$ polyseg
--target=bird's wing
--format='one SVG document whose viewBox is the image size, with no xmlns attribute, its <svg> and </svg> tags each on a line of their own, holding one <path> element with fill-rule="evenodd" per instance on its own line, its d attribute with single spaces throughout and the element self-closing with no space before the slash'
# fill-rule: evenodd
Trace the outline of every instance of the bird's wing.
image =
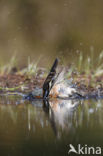
<svg viewBox="0 0 103 156">
<path fill-rule="evenodd" d="M 55 80 L 55 84 L 57 84 L 62 83 L 65 79 L 65 68 L 63 68 L 59 70 Z"/>
</svg>

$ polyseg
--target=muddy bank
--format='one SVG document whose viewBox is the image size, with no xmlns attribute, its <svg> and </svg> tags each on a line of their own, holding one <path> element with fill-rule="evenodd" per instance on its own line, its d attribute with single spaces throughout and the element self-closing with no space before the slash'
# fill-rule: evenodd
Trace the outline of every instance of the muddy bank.
<svg viewBox="0 0 103 156">
<path fill-rule="evenodd" d="M 43 77 L 36 75 L 38 76 L 29 76 L 24 74 L 24 75 L 16 73 L 12 74 L 2 75 L 0 75 L 0 92 L 8 92 L 8 91 L 12 92 L 16 91 L 23 92 L 27 93 L 31 91 L 36 87 L 38 87 L 42 88 L 43 83 L 45 79 L 45 77 L 41 76 Z M 93 78 L 92 77 L 91 75 L 87 76 L 84 74 L 77 74 L 72 73 L 71 76 L 68 77 L 68 80 L 71 79 L 74 81 L 72 83 L 76 85 L 78 90 L 83 93 L 82 94 L 82 95 L 89 94 L 98 94 L 100 92 L 102 95 L 103 91 L 103 83 L 102 85 L 103 80 L 103 76 L 101 76 Z"/>
</svg>

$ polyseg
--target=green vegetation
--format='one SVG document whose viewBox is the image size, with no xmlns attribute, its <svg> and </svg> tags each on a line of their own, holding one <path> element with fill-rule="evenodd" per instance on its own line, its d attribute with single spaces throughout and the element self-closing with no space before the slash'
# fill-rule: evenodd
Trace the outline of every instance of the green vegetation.
<svg viewBox="0 0 103 156">
<path fill-rule="evenodd" d="M 39 67 L 38 69 L 38 64 L 40 60 L 40 57 L 37 61 L 33 62 L 35 61 L 31 62 L 30 57 L 28 57 L 28 63 L 27 67 L 23 69 L 19 72 L 21 72 L 21 74 L 25 74 L 29 76 L 32 75 L 34 75 L 35 76 L 38 71 Z"/>
<path fill-rule="evenodd" d="M 101 51 L 101 52 L 97 58 L 94 58 L 94 53 L 91 49 L 90 55 L 86 57 L 85 58 L 82 52 L 80 52 L 78 59 L 79 60 L 75 63 L 71 64 L 70 63 L 69 76 L 73 73 L 72 72 L 76 71 L 78 74 L 85 73 L 86 75 L 90 75 L 92 72 L 92 75 L 97 76 L 99 76 L 103 74 L 103 51 Z M 16 73 L 20 74 L 24 74 L 29 76 L 31 75 L 35 76 L 37 73 L 39 69 L 43 70 L 43 68 L 39 68 L 39 65 L 38 65 L 41 59 L 40 57 L 37 61 L 31 61 L 29 56 L 28 58 L 28 62 L 26 67 L 22 69 L 18 69 L 17 58 L 16 60 L 16 55 L 14 55 L 11 59 L 8 64 L 5 65 L 0 67 L 0 75 L 6 74 L 10 74 L 13 68 L 15 67 L 17 69 Z M 62 62 L 64 63 L 63 60 Z M 66 62 L 65 65 L 66 67 Z M 46 69 L 45 70 L 46 72 Z"/>
<path fill-rule="evenodd" d="M 17 62 L 16 55 L 13 55 L 13 56 L 10 60 L 6 65 L 2 65 L 1 63 L 0 68 L 0 73 L 1 75 L 5 74 L 9 74 L 15 66 L 16 68 L 17 66 Z"/>
<path fill-rule="evenodd" d="M 39 67 L 39 63 L 41 59 L 40 57 L 37 61 L 35 61 L 31 62 L 30 58 L 28 58 L 28 62 L 27 67 L 19 69 L 18 66 L 17 60 L 16 59 L 16 55 L 14 55 L 11 59 L 9 63 L 6 65 L 1 67 L 0 70 L 0 74 L 2 78 L 3 79 L 1 83 L 0 90 L 6 92 L 12 92 L 18 90 L 26 91 L 24 90 L 27 88 L 29 88 L 29 86 L 34 84 L 36 80 L 37 75 L 39 80 L 39 78 L 45 79 L 46 76 L 49 70 L 42 68 Z M 75 83 L 78 82 L 84 82 L 82 83 L 87 85 L 86 86 L 90 85 L 92 86 L 96 86 L 99 84 L 97 83 L 101 84 L 103 77 L 102 79 L 103 71 L 103 61 L 102 63 L 103 57 L 103 51 L 101 51 L 101 52 L 97 58 L 98 59 L 94 59 L 94 52 L 92 48 L 91 47 L 90 55 L 86 57 L 85 58 L 82 52 L 79 55 L 78 60 L 76 63 L 70 64 L 67 68 L 68 71 L 66 76 L 68 77 L 66 78 L 73 78 Z M 38 83 L 38 81 L 36 85 L 41 85 Z M 7 77 L 7 81 L 5 78 L 5 77 Z M 99 82 L 97 80 L 99 77 Z M 10 83 L 12 85 L 7 85 Z M 14 75 L 14 77 L 11 76 Z M 66 64 L 65 65 L 66 67 Z M 8 82 L 5 82 L 6 81 Z"/>
<path fill-rule="evenodd" d="M 70 67 L 68 75 L 69 75 L 70 77 L 73 72 L 79 73 L 77 74 L 79 75 L 83 73 L 86 75 L 84 76 L 88 76 L 91 75 L 92 77 L 101 76 L 103 73 L 103 51 L 101 51 L 101 52 L 97 58 L 94 58 L 94 53 L 91 49 L 90 55 L 85 57 L 81 51 L 78 58 L 78 61 L 77 62 L 70 65 Z"/>
<path fill-rule="evenodd" d="M 82 54 L 81 52 L 78 60 L 77 69 L 81 74 L 81 72 L 85 72 L 87 74 L 85 75 L 91 74 L 92 71 L 92 75 L 97 76 L 99 76 L 103 74 L 103 51 L 101 51 L 101 52 L 97 58 L 98 59 L 94 58 L 94 54 L 92 50 L 89 57 L 88 55 L 85 59 L 83 56 L 83 52 Z"/>
</svg>

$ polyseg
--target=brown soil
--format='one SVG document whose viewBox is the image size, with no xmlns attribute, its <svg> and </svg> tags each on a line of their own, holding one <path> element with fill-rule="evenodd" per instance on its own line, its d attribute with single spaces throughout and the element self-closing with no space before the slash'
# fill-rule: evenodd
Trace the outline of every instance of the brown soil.
<svg viewBox="0 0 103 156">
<path fill-rule="evenodd" d="M 11 89 L 9 88 L 14 88 L 14 92 L 15 90 L 18 91 L 23 91 L 23 87 L 25 92 L 27 91 L 30 91 L 37 86 L 42 87 L 43 82 L 44 80 L 43 78 L 33 77 L 34 76 L 30 77 L 26 75 L 14 74 L 9 74 L 7 75 L 1 75 L 0 78 L 0 85 L 1 91 L 5 90 L 5 88 Z"/>
<path fill-rule="evenodd" d="M 17 91 L 28 92 L 32 90 L 36 87 L 40 87 L 41 88 L 45 79 L 38 76 L 30 76 L 18 74 L 14 73 L 15 74 L 1 75 L 0 76 L 0 88 L 1 92 L 4 91 L 8 90 L 12 88 L 12 91 Z M 103 76 L 97 77 L 93 79 L 92 80 L 92 76 L 87 76 L 84 74 L 80 74 L 82 75 L 72 75 L 73 80 L 76 85 L 77 85 L 79 89 L 85 91 L 85 92 L 89 92 L 97 90 L 99 88 L 103 89 L 103 85 L 102 84 L 103 80 Z"/>
</svg>

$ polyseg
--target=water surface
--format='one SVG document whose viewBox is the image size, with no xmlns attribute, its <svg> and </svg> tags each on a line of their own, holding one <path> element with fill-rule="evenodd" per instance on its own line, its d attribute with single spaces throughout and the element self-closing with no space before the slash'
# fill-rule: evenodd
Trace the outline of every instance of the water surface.
<svg viewBox="0 0 103 156">
<path fill-rule="evenodd" d="M 55 156 L 59 155 L 63 156 L 64 155 L 68 155 L 69 145 L 70 144 L 74 145 L 76 148 L 78 144 L 84 145 L 93 146 L 95 147 L 98 146 L 103 147 L 103 100 L 97 100 L 75 101 L 67 100 L 69 101 L 58 100 L 50 101 L 45 104 L 42 100 L 36 100 L 31 102 L 29 101 L 23 101 L 22 99 L 5 97 L 0 97 L 0 156 L 7 156 L 19 156 L 26 155 L 24 156 L 39 155 L 48 155 Z M 47 107 L 49 103 L 51 107 Z"/>
</svg>

